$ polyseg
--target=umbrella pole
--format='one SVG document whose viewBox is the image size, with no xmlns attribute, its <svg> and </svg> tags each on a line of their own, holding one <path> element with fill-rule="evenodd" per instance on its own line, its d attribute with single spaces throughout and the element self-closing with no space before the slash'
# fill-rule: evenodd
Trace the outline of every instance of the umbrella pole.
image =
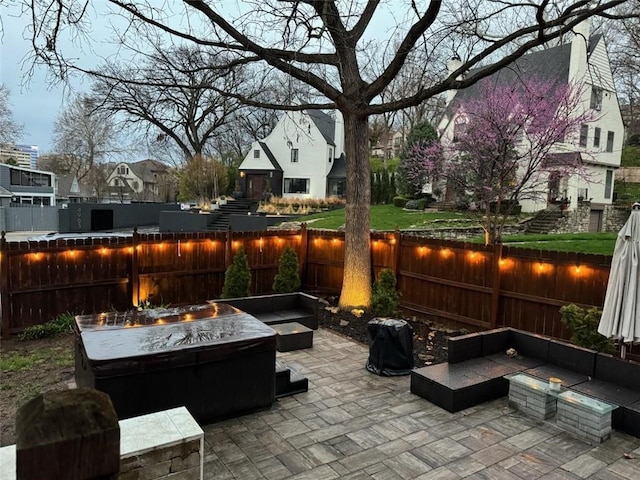
<svg viewBox="0 0 640 480">
<path fill-rule="evenodd" d="M 621 344 L 621 359 L 625 359 L 626 357 L 626 345 L 623 341 Z"/>
</svg>

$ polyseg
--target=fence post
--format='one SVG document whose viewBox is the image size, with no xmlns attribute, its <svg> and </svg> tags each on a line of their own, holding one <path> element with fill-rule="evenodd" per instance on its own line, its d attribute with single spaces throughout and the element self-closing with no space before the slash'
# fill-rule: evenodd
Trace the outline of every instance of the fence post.
<svg viewBox="0 0 640 480">
<path fill-rule="evenodd" d="M 225 250 L 225 255 L 224 264 L 225 270 L 228 268 L 232 261 L 232 232 L 230 224 L 227 229 L 226 235 Z"/>
<path fill-rule="evenodd" d="M 500 262 L 502 255 L 503 244 L 500 242 L 493 244 L 493 271 L 492 290 L 490 322 L 490 326 L 492 329 L 497 328 L 498 320 L 498 315 L 501 286 L 501 279 Z"/>
<path fill-rule="evenodd" d="M 396 279 L 396 285 L 399 281 L 400 272 L 400 268 L 401 248 L 400 250 L 401 242 L 401 235 L 400 231 L 397 226 L 393 235 L 394 243 L 394 254 L 392 270 Z"/>
<path fill-rule="evenodd" d="M 0 235 L 0 309 L 1 335 L 4 340 L 8 339 L 10 335 L 10 326 L 12 322 L 10 299 L 8 291 L 9 285 L 9 270 L 8 247 L 6 239 L 6 232 L 2 231 Z"/>
<path fill-rule="evenodd" d="M 302 223 L 300 231 L 300 242 L 299 265 L 299 273 L 302 285 L 306 284 L 304 280 L 306 273 L 306 266 L 308 251 L 308 231 L 306 223 Z"/>
<path fill-rule="evenodd" d="M 136 227 L 135 226 L 133 231 L 132 262 L 131 261 L 132 268 L 131 274 L 132 292 L 132 303 L 133 307 L 137 307 L 139 304 L 139 272 L 138 251 L 137 247 L 139 244 L 139 235 Z"/>
</svg>

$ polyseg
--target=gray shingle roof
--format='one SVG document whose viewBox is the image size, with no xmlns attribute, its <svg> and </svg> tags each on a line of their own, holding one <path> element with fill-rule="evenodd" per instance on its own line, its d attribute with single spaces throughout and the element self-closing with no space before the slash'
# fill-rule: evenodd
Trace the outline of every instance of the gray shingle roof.
<svg viewBox="0 0 640 480">
<path fill-rule="evenodd" d="M 560 83 L 566 83 L 568 80 L 571 44 L 567 43 L 540 51 L 530 53 L 521 57 L 487 78 L 499 85 L 513 84 L 525 79 L 536 78 L 548 80 L 554 80 Z M 458 104 L 471 99 L 479 98 L 482 90 L 478 83 L 457 92 L 454 98 L 447 108 L 446 115 L 451 116 L 452 111 Z M 600 34 L 590 36 L 588 48 L 590 54 L 603 36 Z M 486 67 L 470 70 L 470 74 L 483 70 Z"/>
<path fill-rule="evenodd" d="M 258 141 L 259 144 L 265 153 L 266 153 L 267 157 L 272 164 L 275 170 L 279 171 L 283 171 L 281 167 L 277 161 L 275 157 L 269 148 L 266 143 Z"/>
<path fill-rule="evenodd" d="M 329 115 L 325 113 L 320 110 L 307 110 L 306 112 L 312 120 L 323 136 L 323 137 L 328 144 L 335 146 L 335 122 L 333 118 Z"/>
<path fill-rule="evenodd" d="M 128 165 L 134 173 L 146 183 L 155 183 L 156 180 L 153 174 L 164 173 L 169 169 L 166 165 L 158 161 L 150 159 L 144 160 L 132 163 L 128 163 Z"/>
<path fill-rule="evenodd" d="M 341 179 L 342 178 L 346 178 L 346 158 L 344 154 L 341 154 L 341 156 L 335 159 L 332 168 L 326 178 L 333 178 L 333 179 L 337 178 Z"/>
</svg>

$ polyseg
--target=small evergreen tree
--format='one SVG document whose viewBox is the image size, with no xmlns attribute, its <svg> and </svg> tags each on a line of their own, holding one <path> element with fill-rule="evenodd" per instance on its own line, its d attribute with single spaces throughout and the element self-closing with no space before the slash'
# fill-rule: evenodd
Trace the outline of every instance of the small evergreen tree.
<svg viewBox="0 0 640 480">
<path fill-rule="evenodd" d="M 398 312 L 399 294 L 396 289 L 396 279 L 391 269 L 386 269 L 382 270 L 378 278 L 374 283 L 372 297 L 372 310 L 374 314 L 381 316 L 390 316 L 394 315 Z"/>
<path fill-rule="evenodd" d="M 277 293 L 290 293 L 298 291 L 300 288 L 301 283 L 298 271 L 299 271 L 299 264 L 298 257 L 294 249 L 287 246 L 280 258 L 278 273 L 276 274 L 272 288 Z"/>
<path fill-rule="evenodd" d="M 251 280 L 251 273 L 249 268 L 247 256 L 242 245 L 234 257 L 231 265 L 227 268 L 221 298 L 226 298 L 245 297 L 249 295 Z"/>
</svg>

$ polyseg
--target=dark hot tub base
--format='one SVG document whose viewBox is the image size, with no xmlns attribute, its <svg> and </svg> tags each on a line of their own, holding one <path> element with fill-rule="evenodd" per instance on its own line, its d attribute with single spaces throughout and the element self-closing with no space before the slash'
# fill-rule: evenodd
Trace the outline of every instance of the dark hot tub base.
<svg viewBox="0 0 640 480">
<path fill-rule="evenodd" d="M 206 424 L 220 420 L 270 408 L 275 399 L 275 371 L 276 343 L 275 332 L 253 317 L 235 309 L 231 314 L 216 318 L 202 318 L 184 323 L 179 322 L 130 328 L 92 324 L 85 318 L 76 321 L 78 333 L 76 344 L 76 381 L 78 386 L 95 388 L 109 394 L 117 414 L 122 419 L 184 405 L 199 423 Z"/>
</svg>

